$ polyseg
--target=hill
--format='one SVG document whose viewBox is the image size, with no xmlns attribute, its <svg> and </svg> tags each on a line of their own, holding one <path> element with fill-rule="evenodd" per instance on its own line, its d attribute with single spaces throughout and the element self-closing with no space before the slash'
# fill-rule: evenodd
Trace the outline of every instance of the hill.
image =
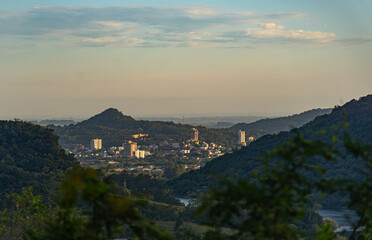
<svg viewBox="0 0 372 240">
<path fill-rule="evenodd" d="M 318 109 L 309 111 L 304 113 L 283 118 L 271 119 L 264 119 L 251 124 L 253 125 L 242 123 L 229 128 L 214 129 L 201 126 L 195 126 L 167 121 L 136 120 L 130 116 L 125 115 L 115 108 L 110 108 L 94 116 L 75 125 L 71 124 L 65 127 L 53 125 L 47 126 L 54 129 L 57 135 L 60 136 L 60 144 L 68 148 L 75 144 L 81 144 L 88 145 L 91 138 L 99 138 L 103 139 L 103 147 L 119 146 L 126 140 L 132 139 L 132 134 L 144 133 L 149 135 L 148 141 L 156 143 L 162 140 L 173 139 L 177 141 L 183 141 L 189 139 L 190 129 L 196 127 L 199 131 L 199 136 L 205 141 L 231 147 L 235 145 L 235 141 L 236 131 L 239 129 L 243 130 L 247 126 L 247 135 L 258 138 L 266 134 L 289 129 L 291 125 L 298 126 L 303 124 L 318 115 L 324 114 L 331 110 L 323 109 Z"/>
<path fill-rule="evenodd" d="M 0 196 L 2 200 L 6 194 L 15 192 L 19 193 L 23 187 L 33 187 L 35 193 L 40 194 L 48 199 L 58 189 L 59 181 L 67 169 L 78 164 L 72 155 L 67 155 L 63 149 L 58 144 L 58 138 L 50 129 L 24 122 L 18 121 L 0 121 L 0 187 L 1 191 Z"/>
<path fill-rule="evenodd" d="M 186 140 L 190 138 L 190 131 L 195 126 L 174 123 L 170 122 L 139 120 L 135 120 L 134 118 L 125 115 L 116 109 L 110 108 L 90 118 L 75 125 L 71 125 L 63 127 L 54 125 L 48 126 L 55 130 L 56 134 L 60 136 L 60 142 L 64 147 L 69 147 L 75 144 L 83 144 L 88 145 L 91 138 L 102 138 L 104 147 L 121 146 L 124 140 L 131 140 L 133 134 L 144 133 L 149 135 L 148 141 L 153 142 L 158 142 L 167 139 L 174 139 L 178 141 Z M 231 146 L 234 144 L 235 136 L 235 130 L 231 129 L 210 129 L 198 125 L 199 135 L 204 141 Z"/>
<path fill-rule="evenodd" d="M 239 130 L 243 130 L 247 132 L 255 132 L 259 131 L 263 132 L 267 134 L 272 133 L 277 133 L 283 131 L 288 131 L 294 128 L 298 128 L 311 121 L 315 119 L 315 117 L 323 115 L 330 113 L 333 109 L 314 109 L 312 110 L 306 111 L 302 113 L 293 115 L 292 116 L 273 118 L 268 118 L 259 120 L 252 123 L 239 123 L 232 126 L 231 129 Z"/>
<path fill-rule="evenodd" d="M 139 127 L 137 121 L 130 116 L 123 115 L 123 114 L 116 109 L 112 108 L 109 108 L 101 113 L 94 116 L 88 119 L 77 124 L 77 126 L 81 127 L 88 126 L 95 126 L 95 125 L 109 128 L 124 129 L 135 129 Z"/>
<path fill-rule="evenodd" d="M 278 147 L 287 140 L 292 140 L 297 130 L 308 139 L 320 139 L 326 142 L 332 142 L 332 134 L 341 138 L 345 131 L 340 127 L 345 122 L 349 123 L 346 131 L 351 137 L 359 139 L 368 144 L 372 144 L 372 118 L 372 94 L 357 100 L 353 100 L 341 107 L 334 108 L 330 114 L 319 116 L 309 123 L 298 129 L 271 135 L 264 136 L 238 151 L 225 155 L 207 163 L 203 168 L 186 173 L 169 183 L 175 194 L 179 196 L 184 196 L 199 189 L 213 186 L 214 182 L 211 173 L 225 176 L 229 176 L 233 175 L 238 177 L 249 178 L 251 172 L 260 166 L 258 159 L 266 152 Z M 325 164 L 330 177 L 340 177 L 356 179 L 361 177 L 358 171 L 362 167 L 360 161 L 349 156 L 344 160 Z M 321 130 L 325 130 L 327 134 L 320 134 Z"/>
</svg>

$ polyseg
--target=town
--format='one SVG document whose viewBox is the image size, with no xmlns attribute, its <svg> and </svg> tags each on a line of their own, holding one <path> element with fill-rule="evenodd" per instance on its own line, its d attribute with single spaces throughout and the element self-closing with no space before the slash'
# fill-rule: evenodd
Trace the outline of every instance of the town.
<svg viewBox="0 0 372 240">
<path fill-rule="evenodd" d="M 204 166 L 206 162 L 232 151 L 234 149 L 210 142 L 203 141 L 200 137 L 197 128 L 191 128 L 190 135 L 188 140 L 179 142 L 171 138 L 154 143 L 152 141 L 148 141 L 150 138 L 149 134 L 145 134 L 141 133 L 132 135 L 132 140 L 124 140 L 122 146 L 112 146 L 106 149 L 102 146 L 102 139 L 99 138 L 91 139 L 89 148 L 82 144 L 76 144 L 73 149 L 68 149 L 69 152 L 74 154 L 82 166 L 90 166 L 94 168 L 102 168 L 117 172 L 125 171 L 148 174 L 155 176 L 161 176 L 166 168 L 177 166 L 181 168 L 181 172 L 197 169 Z M 236 137 L 236 144 L 235 148 L 239 148 L 248 144 L 254 140 L 254 137 L 248 137 L 246 143 L 245 131 L 238 130 Z"/>
</svg>

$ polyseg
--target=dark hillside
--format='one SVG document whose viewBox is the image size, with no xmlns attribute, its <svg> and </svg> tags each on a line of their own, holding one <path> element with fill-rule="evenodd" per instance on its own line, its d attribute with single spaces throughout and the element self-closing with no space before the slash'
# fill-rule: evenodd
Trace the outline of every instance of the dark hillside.
<svg viewBox="0 0 372 240">
<path fill-rule="evenodd" d="M 94 116 L 88 119 L 77 124 L 75 125 L 79 127 L 90 126 L 100 126 L 109 128 L 124 129 L 134 129 L 138 127 L 137 121 L 131 117 L 129 116 L 124 115 L 119 111 L 118 110 L 113 108 L 109 108 L 101 113 Z"/>
<path fill-rule="evenodd" d="M 199 189 L 203 186 L 212 186 L 211 173 L 226 176 L 233 174 L 240 177 L 249 177 L 251 171 L 257 169 L 260 165 L 257 159 L 266 152 L 278 147 L 287 140 L 293 139 L 296 129 L 289 132 L 284 132 L 274 135 L 266 135 L 253 142 L 248 146 L 230 154 L 227 154 L 208 163 L 201 169 L 192 171 L 182 175 L 177 179 L 169 183 L 177 195 L 181 196 Z M 372 144 L 372 95 L 361 98 L 357 101 L 353 100 L 341 107 L 334 108 L 330 114 L 317 117 L 311 122 L 298 129 L 307 139 L 320 139 L 326 142 L 331 142 L 333 133 L 341 139 L 345 131 L 352 137 L 359 139 L 368 144 Z M 345 160 L 334 163 L 327 163 L 326 167 L 329 171 L 330 177 L 341 176 L 348 178 L 358 179 L 360 176 L 357 170 L 362 168 L 359 161 L 349 156 Z M 344 122 L 349 123 L 346 129 L 342 128 Z M 321 134 L 321 130 L 325 130 L 326 134 Z"/>
<path fill-rule="evenodd" d="M 1 191 L 0 196 L 2 200 L 6 194 L 15 192 L 19 193 L 23 187 L 32 187 L 36 193 L 48 198 L 57 191 L 60 180 L 68 168 L 79 164 L 72 155 L 67 155 L 63 149 L 58 144 L 58 138 L 50 129 L 24 122 L 18 121 L 0 121 L 0 187 Z"/>
<path fill-rule="evenodd" d="M 277 133 L 283 131 L 288 131 L 294 128 L 298 128 L 309 122 L 313 120 L 318 116 L 329 114 L 333 109 L 314 109 L 301 113 L 286 117 L 271 118 L 263 119 L 257 121 L 252 123 L 239 123 L 231 127 L 231 129 L 242 130 L 249 132 L 262 131 L 267 134 L 272 133 Z"/>
<path fill-rule="evenodd" d="M 88 145 L 91 138 L 102 138 L 104 147 L 119 146 L 126 140 L 130 140 L 132 134 L 144 133 L 149 134 L 150 141 L 155 143 L 164 140 L 173 139 L 177 141 L 181 141 L 189 139 L 191 128 L 195 127 L 190 125 L 184 124 L 177 124 L 173 122 L 158 121 L 136 120 L 130 116 L 125 115 L 116 109 L 110 108 L 105 111 L 75 125 L 71 125 L 63 127 L 59 126 L 51 126 L 55 131 L 57 135 L 61 138 L 60 142 L 63 146 L 68 148 L 75 144 L 83 144 Z M 285 118 L 275 119 L 267 119 L 253 123 L 253 128 L 247 128 L 247 136 L 251 136 L 257 138 L 269 133 L 275 132 L 283 129 L 288 130 L 292 126 L 298 126 L 313 119 L 316 115 L 323 114 L 328 111 L 319 109 L 310 111 L 297 115 Z M 238 125 L 229 129 L 212 129 L 201 126 L 196 127 L 198 129 L 200 138 L 210 143 L 212 142 L 220 145 L 229 146 L 234 146 L 236 133 L 238 129 L 245 130 L 244 126 L 252 126 L 248 124 Z"/>
</svg>

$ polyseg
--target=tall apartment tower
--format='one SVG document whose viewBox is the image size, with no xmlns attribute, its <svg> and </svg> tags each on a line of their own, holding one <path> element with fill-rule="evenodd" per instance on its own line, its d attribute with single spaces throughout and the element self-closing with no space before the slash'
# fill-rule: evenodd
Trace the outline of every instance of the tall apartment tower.
<svg viewBox="0 0 372 240">
<path fill-rule="evenodd" d="M 243 131 L 239 130 L 237 133 L 237 142 L 235 142 L 239 145 L 246 145 L 245 136 L 245 131 Z"/>
<path fill-rule="evenodd" d="M 90 148 L 92 151 L 97 150 L 103 149 L 102 148 L 102 139 L 91 139 L 90 142 Z"/>
<path fill-rule="evenodd" d="M 131 157 L 134 156 L 134 153 L 137 149 L 137 143 L 135 142 L 130 141 L 126 141 L 123 145 L 124 149 L 124 155 L 127 156 Z"/>
<path fill-rule="evenodd" d="M 190 135 L 192 141 L 198 141 L 198 130 L 196 128 L 192 128 Z"/>
</svg>

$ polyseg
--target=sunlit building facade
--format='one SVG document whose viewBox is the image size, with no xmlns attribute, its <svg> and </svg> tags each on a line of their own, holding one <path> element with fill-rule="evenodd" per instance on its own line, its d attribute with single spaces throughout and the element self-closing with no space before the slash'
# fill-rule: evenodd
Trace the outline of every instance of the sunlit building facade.
<svg viewBox="0 0 372 240">
<path fill-rule="evenodd" d="M 137 144 L 136 142 L 128 141 L 123 144 L 124 150 L 124 155 L 130 157 L 134 156 L 134 153 L 137 149 Z"/>
<path fill-rule="evenodd" d="M 245 136 L 245 131 L 243 131 L 239 130 L 237 133 L 237 135 L 236 144 L 241 145 L 246 145 Z"/>
<path fill-rule="evenodd" d="M 190 135 L 192 141 L 198 141 L 198 130 L 196 128 L 192 128 Z"/>
<path fill-rule="evenodd" d="M 102 139 L 91 139 L 90 142 L 90 148 L 92 151 L 97 150 L 103 149 L 102 148 Z"/>
</svg>

